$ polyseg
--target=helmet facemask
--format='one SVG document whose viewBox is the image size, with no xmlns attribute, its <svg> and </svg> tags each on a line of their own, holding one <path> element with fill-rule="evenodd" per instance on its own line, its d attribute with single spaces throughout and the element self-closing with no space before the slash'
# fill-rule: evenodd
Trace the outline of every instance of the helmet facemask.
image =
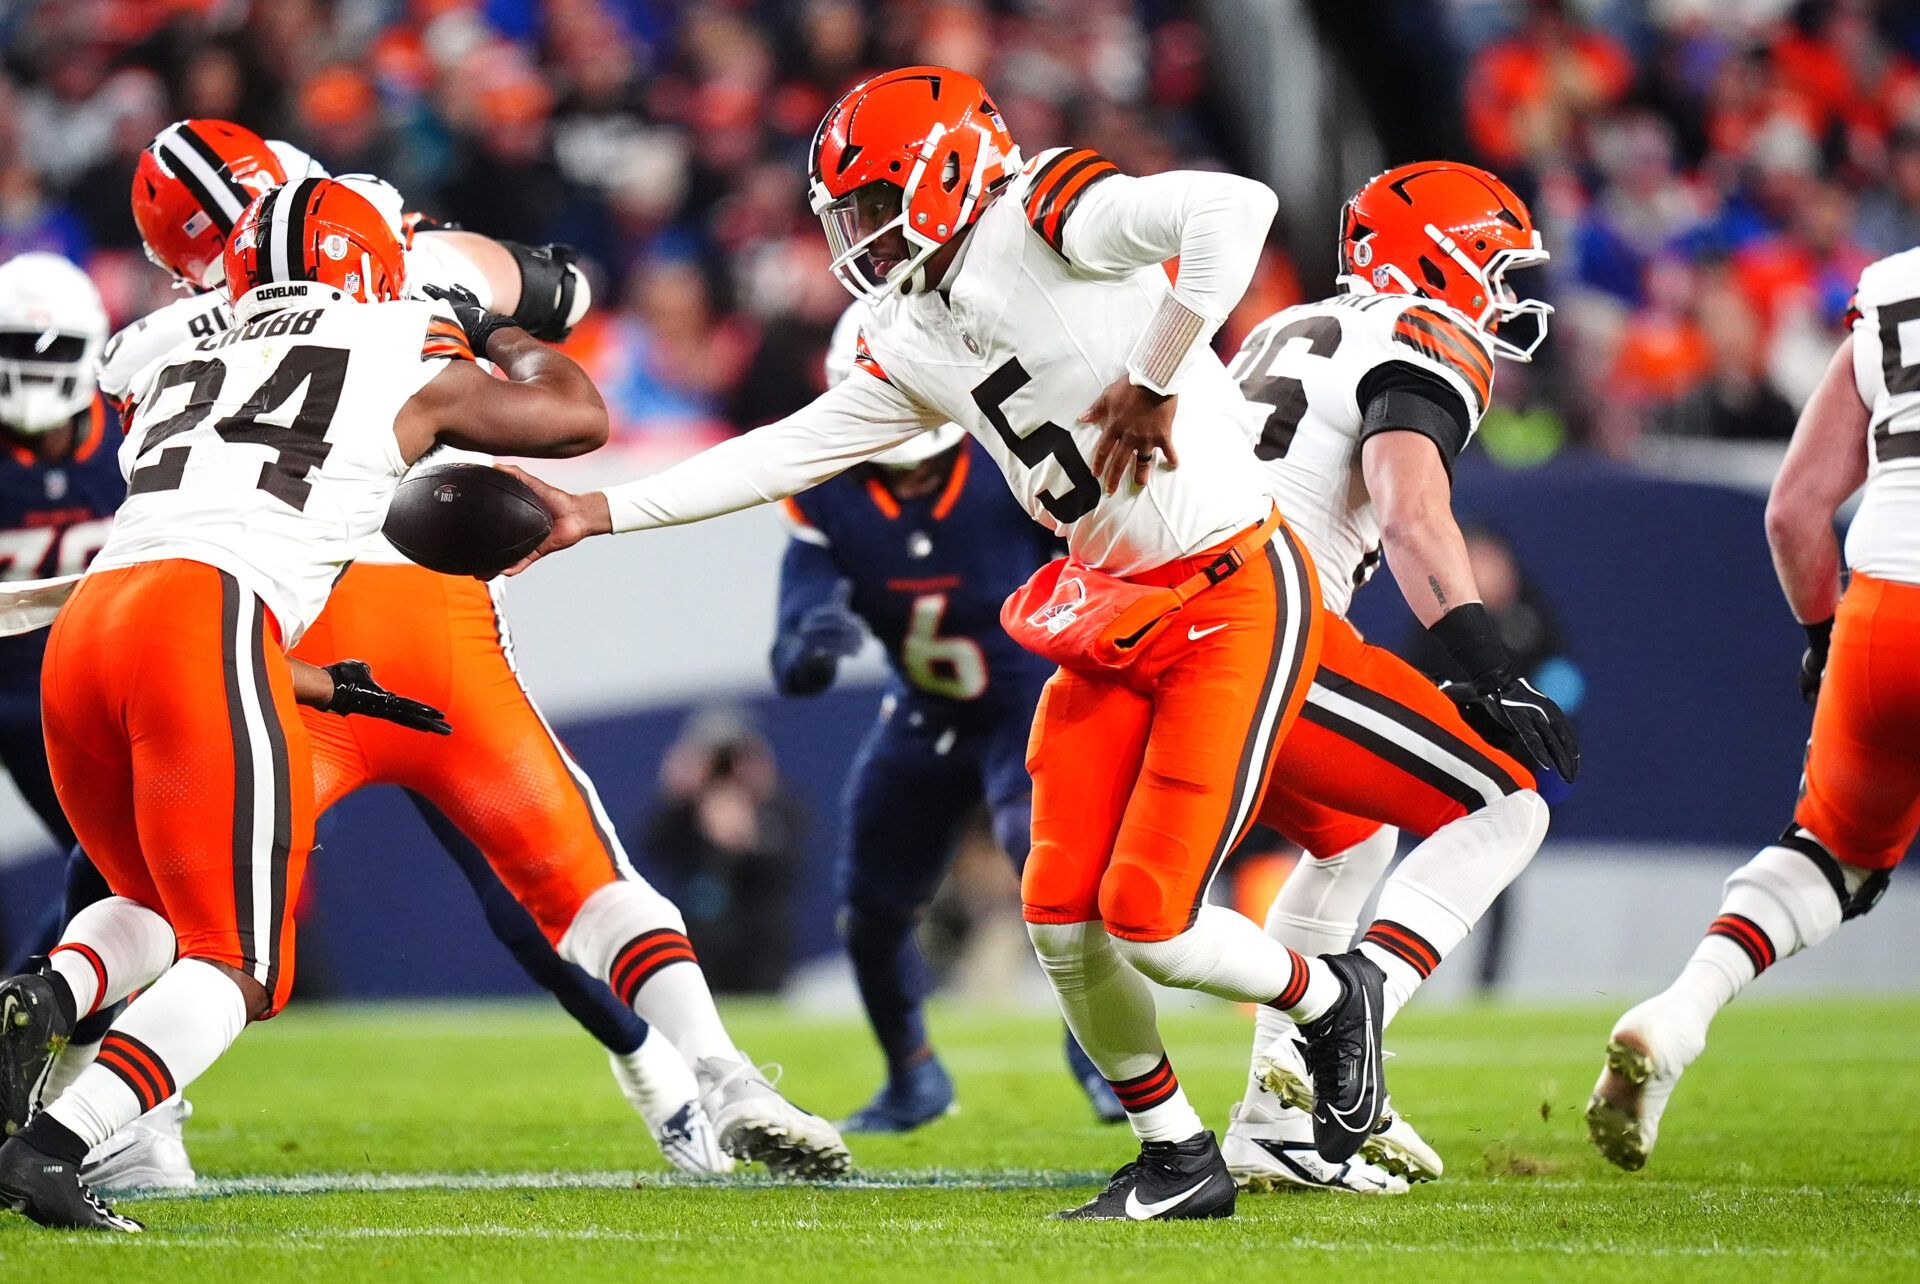
<svg viewBox="0 0 1920 1284">
<path fill-rule="evenodd" d="M 949 193 L 962 179 L 962 166 L 958 151 L 940 146 L 948 131 L 936 123 L 931 130 L 902 187 L 887 180 L 874 180 L 835 199 L 817 179 L 813 185 L 812 204 L 823 225 L 832 256 L 831 271 L 855 297 L 875 305 L 895 293 L 922 293 L 929 287 L 924 274 L 927 262 L 973 221 L 979 207 L 988 166 L 974 164 L 953 221 L 926 226 L 930 216 L 923 210 L 914 214 L 915 201 L 935 156 L 945 151 L 933 180 Z M 908 249 L 905 258 L 882 269 L 871 253 L 881 239 L 897 231 Z M 1005 164 L 1016 173 L 1020 161 L 1016 148 Z"/>
<path fill-rule="evenodd" d="M 1423 230 L 1455 264 L 1482 288 L 1485 304 L 1472 319 L 1498 353 L 1518 362 L 1530 362 L 1546 335 L 1553 306 L 1536 298 L 1521 298 L 1505 278 L 1508 271 L 1545 264 L 1550 258 L 1536 229 L 1531 234 L 1531 246 L 1496 249 L 1483 268 L 1473 262 L 1454 239 L 1430 223 Z M 1502 337 L 1499 327 L 1517 324 L 1517 329 Z"/>
<path fill-rule="evenodd" d="M 24 329 L 0 322 L 0 423 L 20 436 L 38 436 L 59 428 L 90 404 L 93 396 L 92 368 L 102 346 L 98 336 L 55 327 L 40 330 Z"/>
</svg>

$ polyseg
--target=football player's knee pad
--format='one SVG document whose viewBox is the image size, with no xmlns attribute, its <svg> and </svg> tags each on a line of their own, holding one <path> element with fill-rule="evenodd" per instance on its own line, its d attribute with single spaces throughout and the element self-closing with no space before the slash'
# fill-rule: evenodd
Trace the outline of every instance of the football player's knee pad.
<svg viewBox="0 0 1920 1284">
<path fill-rule="evenodd" d="M 1098 901 L 1100 915 L 1110 933 L 1122 938 L 1139 941 L 1168 940 L 1187 929 L 1193 909 L 1192 898 L 1182 899 L 1164 885 L 1162 877 L 1155 869 L 1134 861 L 1120 861 L 1109 866 L 1100 883 Z"/>
<path fill-rule="evenodd" d="M 637 879 L 617 879 L 597 889 L 581 905 L 555 946 L 559 955 L 595 976 L 605 977 L 618 951 L 643 932 L 664 928 L 684 934 L 686 922 L 676 907 L 649 884 Z"/>
<path fill-rule="evenodd" d="M 1058 843 L 1043 841 L 1034 844 L 1022 872 L 1021 893 L 1025 915 L 1030 922 L 1081 922 L 1100 918 L 1098 875 L 1083 866 Z"/>
</svg>

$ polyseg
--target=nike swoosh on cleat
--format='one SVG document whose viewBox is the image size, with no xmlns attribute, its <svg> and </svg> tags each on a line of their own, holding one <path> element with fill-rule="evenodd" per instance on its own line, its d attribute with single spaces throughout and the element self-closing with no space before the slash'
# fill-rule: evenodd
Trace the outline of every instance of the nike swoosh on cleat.
<svg viewBox="0 0 1920 1284">
<path fill-rule="evenodd" d="M 1227 623 L 1222 623 L 1217 625 L 1202 629 L 1190 626 L 1188 633 L 1188 639 L 1196 641 L 1228 627 Z"/>
<path fill-rule="evenodd" d="M 1372 1072 L 1369 1065 L 1365 1081 L 1367 1085 L 1361 1096 L 1361 1103 L 1352 1110 L 1343 1111 L 1331 1102 L 1327 1105 L 1328 1115 L 1345 1130 L 1370 1135 L 1372 1124 L 1378 1120 L 1367 1121 L 1364 1127 L 1357 1128 L 1348 1121 L 1350 1116 L 1363 1107 L 1367 1096 L 1371 1095 Z M 1369 1030 L 1371 1025 L 1371 997 L 1363 992 L 1362 996 L 1363 1008 L 1368 1015 Z"/>
<path fill-rule="evenodd" d="M 1165 1200 L 1149 1203 L 1140 1200 L 1137 1188 L 1129 1191 L 1125 1206 L 1126 1215 L 1135 1220 L 1148 1220 L 1159 1216 L 1181 1205 L 1208 1184 L 1210 1176 L 1203 1179 L 1192 1187 Z"/>
</svg>

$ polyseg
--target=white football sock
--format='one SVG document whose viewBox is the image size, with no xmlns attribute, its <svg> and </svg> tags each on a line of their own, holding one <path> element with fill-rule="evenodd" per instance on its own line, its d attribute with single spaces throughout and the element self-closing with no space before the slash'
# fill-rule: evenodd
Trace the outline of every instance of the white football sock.
<svg viewBox="0 0 1920 1284">
<path fill-rule="evenodd" d="M 246 1001 L 238 985 L 216 966 L 190 957 L 173 965 L 128 1007 L 106 1035 L 94 1060 L 44 1113 L 69 1129 L 91 1148 L 189 1085 L 229 1048 L 247 1024 Z"/>
<path fill-rule="evenodd" d="M 1202 905 L 1191 928 L 1164 941 L 1144 942 L 1115 938 L 1114 945 L 1121 956 L 1151 980 L 1170 987 L 1196 990 L 1232 1001 L 1271 1004 L 1297 1021 L 1311 1020 L 1331 1007 L 1341 996 L 1340 982 L 1322 960 L 1306 958 L 1276 941 L 1243 915 L 1222 906 Z"/>
<path fill-rule="evenodd" d="M 1529 863 L 1547 830 L 1548 808 L 1538 794 L 1529 790 L 1506 796 L 1441 828 L 1411 851 L 1383 888 L 1374 921 L 1359 949 L 1385 970 L 1385 1019 L 1389 1022 L 1418 986 L 1466 936 L 1496 898 Z"/>
<path fill-rule="evenodd" d="M 77 1017 L 83 1018 L 152 983 L 173 962 L 177 939 L 171 927 L 161 915 L 129 898 L 110 896 L 79 911 L 65 928 L 60 943 L 49 953 L 50 966 L 66 983 L 75 1001 Z"/>
<path fill-rule="evenodd" d="M 558 945 L 558 954 L 595 976 L 606 979 L 615 993 L 647 1022 L 667 1037 L 690 1066 L 711 1058 L 744 1062 L 723 1025 L 677 909 L 646 882 L 622 878 L 595 890 L 582 905 Z"/>
<path fill-rule="evenodd" d="M 1029 935 L 1070 1030 L 1126 1107 L 1135 1134 L 1141 1141 L 1182 1141 L 1205 1129 L 1174 1075 L 1158 1033 L 1153 1000 L 1146 980 L 1122 958 L 1101 921 L 1063 924 L 1028 924 Z"/>
<path fill-rule="evenodd" d="M 1266 915 L 1265 930 L 1270 937 L 1308 958 L 1349 950 L 1358 931 L 1360 913 L 1392 860 L 1398 841 L 1398 830 L 1383 826 L 1372 836 L 1339 853 L 1322 858 L 1315 854 L 1303 854 L 1280 889 Z M 1275 1040 L 1294 1031 L 1294 1022 L 1283 1012 L 1263 1003 L 1256 1008 L 1255 1057 L 1265 1051 Z M 1250 1093 L 1257 1089 L 1250 1077 Z"/>
<path fill-rule="evenodd" d="M 1743 988 L 1773 963 L 1827 940 L 1842 923 L 1842 905 L 1827 877 L 1808 856 L 1784 846 L 1770 846 L 1728 877 L 1720 911 L 1678 978 L 1664 994 L 1691 1018 L 1692 1034 L 1703 1041 L 1710 1022 Z M 1851 893 L 1873 872 L 1842 865 Z"/>
<path fill-rule="evenodd" d="M 650 1029 L 640 1047 L 630 1054 L 609 1054 L 615 1079 L 623 1094 L 652 1129 L 658 1129 L 687 1103 L 699 1098 L 699 1089 L 692 1070 L 669 1039 L 658 1030 Z"/>
</svg>

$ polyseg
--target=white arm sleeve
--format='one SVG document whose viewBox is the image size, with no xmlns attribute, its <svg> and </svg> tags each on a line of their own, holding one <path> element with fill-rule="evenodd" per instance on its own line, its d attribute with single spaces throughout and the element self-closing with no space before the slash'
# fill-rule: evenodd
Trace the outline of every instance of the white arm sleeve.
<svg viewBox="0 0 1920 1284">
<path fill-rule="evenodd" d="M 1090 271 L 1120 275 L 1179 256 L 1176 296 L 1215 328 L 1224 321 L 1250 282 L 1278 205 L 1274 192 L 1261 182 L 1227 174 L 1201 171 L 1178 171 L 1146 177 L 1116 175 L 1085 190 L 1061 237 L 1066 259 Z"/>
<path fill-rule="evenodd" d="M 790 417 L 710 448 L 659 474 L 605 490 L 614 532 L 623 532 L 694 522 L 777 500 L 810 488 L 945 421 L 945 417 L 921 406 L 889 383 L 859 369 Z"/>
</svg>

